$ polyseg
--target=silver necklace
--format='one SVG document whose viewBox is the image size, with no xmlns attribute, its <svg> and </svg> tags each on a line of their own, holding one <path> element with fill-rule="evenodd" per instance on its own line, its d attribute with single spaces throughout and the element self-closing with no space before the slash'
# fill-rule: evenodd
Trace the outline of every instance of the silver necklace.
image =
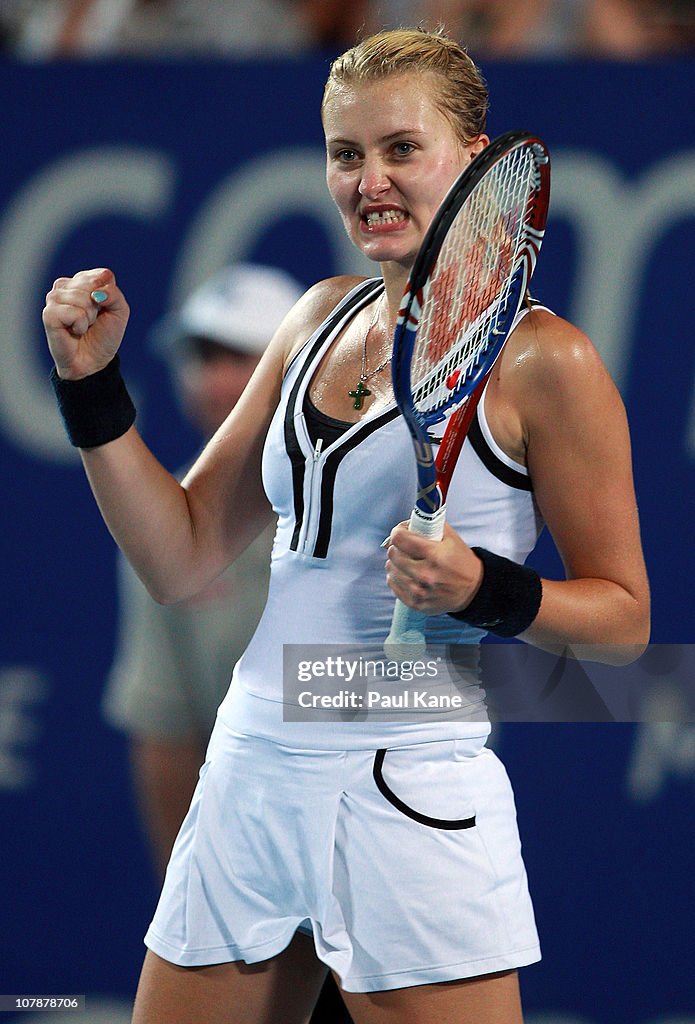
<svg viewBox="0 0 695 1024">
<path fill-rule="evenodd" d="M 359 411 L 362 407 L 364 399 L 373 393 L 365 386 L 367 381 L 383 370 L 391 362 L 391 354 L 377 367 L 367 373 L 366 367 L 368 338 L 377 321 L 385 295 L 384 291 L 375 307 L 372 317 L 364 335 L 362 349 L 361 373 L 355 389 L 348 391 L 348 395 L 354 399 L 353 408 Z"/>
</svg>

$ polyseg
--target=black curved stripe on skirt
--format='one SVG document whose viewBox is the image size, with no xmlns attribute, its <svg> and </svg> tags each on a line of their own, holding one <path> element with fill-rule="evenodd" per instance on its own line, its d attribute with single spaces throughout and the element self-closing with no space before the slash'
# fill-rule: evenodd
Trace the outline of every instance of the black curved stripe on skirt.
<svg viewBox="0 0 695 1024">
<path fill-rule="evenodd" d="M 533 487 L 530 476 L 514 469 L 502 461 L 490 448 L 482 432 L 477 414 L 471 424 L 467 436 L 476 454 L 491 474 L 508 486 L 522 490 L 532 491 Z"/>
<path fill-rule="evenodd" d="M 376 753 L 373 765 L 373 774 L 374 780 L 379 790 L 388 801 L 406 816 L 426 826 L 449 830 L 460 830 L 474 827 L 476 823 L 475 815 L 468 818 L 458 819 L 442 819 L 422 814 L 403 802 L 390 788 L 383 777 L 383 764 L 387 750 L 379 749 Z"/>
</svg>

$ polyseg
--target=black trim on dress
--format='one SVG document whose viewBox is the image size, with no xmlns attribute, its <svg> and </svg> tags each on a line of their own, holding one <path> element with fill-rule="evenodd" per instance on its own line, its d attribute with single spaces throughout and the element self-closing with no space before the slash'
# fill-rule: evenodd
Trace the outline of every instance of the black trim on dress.
<svg viewBox="0 0 695 1024">
<path fill-rule="evenodd" d="M 492 475 L 508 486 L 522 490 L 533 491 L 533 486 L 529 475 L 515 469 L 504 462 L 492 451 L 484 436 L 480 424 L 478 411 L 471 424 L 467 437 L 477 456 Z"/>
<path fill-rule="evenodd" d="M 289 550 L 297 551 L 305 513 L 304 502 L 304 485 L 306 469 L 306 457 L 302 450 L 295 426 L 295 416 L 298 410 L 298 399 L 313 361 L 330 336 L 350 311 L 355 314 L 364 302 L 383 289 L 383 282 L 379 279 L 368 279 L 354 291 L 345 296 L 322 326 L 308 352 L 301 350 L 294 357 L 303 356 L 304 363 L 292 388 L 285 410 L 284 429 L 285 448 L 291 464 L 295 523 Z M 326 461 L 331 485 L 328 493 L 324 480 L 321 486 L 321 504 L 318 537 L 313 554 L 317 557 L 326 558 L 330 534 L 333 505 L 333 487 L 338 466 L 343 456 L 360 442 L 362 438 L 387 420 L 383 416 L 364 425 L 370 428 L 366 433 L 360 429 L 346 445 L 342 445 Z M 326 509 L 330 518 L 325 522 Z M 331 468 L 336 457 L 335 468 Z"/>
</svg>

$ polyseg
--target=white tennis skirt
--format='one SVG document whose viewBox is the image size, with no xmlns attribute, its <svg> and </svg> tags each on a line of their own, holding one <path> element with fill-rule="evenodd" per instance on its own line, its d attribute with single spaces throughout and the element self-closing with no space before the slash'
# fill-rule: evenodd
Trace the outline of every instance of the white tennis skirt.
<svg viewBox="0 0 695 1024">
<path fill-rule="evenodd" d="M 243 960 L 253 964 L 282 952 L 298 929 L 312 933 L 318 957 L 339 976 L 343 989 L 360 993 L 466 978 L 516 968 L 541 959 L 522 858 L 511 789 L 504 767 L 481 740 L 447 740 L 377 751 L 319 751 L 284 747 L 264 739 L 238 735 L 218 720 L 192 804 L 173 850 L 161 897 L 144 942 L 158 956 L 184 967 Z"/>
</svg>

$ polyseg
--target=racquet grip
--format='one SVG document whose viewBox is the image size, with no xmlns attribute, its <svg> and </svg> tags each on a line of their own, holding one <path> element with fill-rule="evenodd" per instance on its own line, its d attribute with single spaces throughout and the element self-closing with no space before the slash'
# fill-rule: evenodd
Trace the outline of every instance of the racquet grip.
<svg viewBox="0 0 695 1024">
<path fill-rule="evenodd" d="M 423 655 L 426 647 L 425 633 L 426 615 L 407 606 L 400 599 L 396 599 L 390 632 L 384 644 L 384 651 L 388 657 L 398 661 L 410 660 Z M 409 525 L 409 529 L 432 540 L 441 540 L 443 536 L 446 510 L 444 504 L 435 512 L 429 515 L 415 508 L 411 514 Z"/>
</svg>

